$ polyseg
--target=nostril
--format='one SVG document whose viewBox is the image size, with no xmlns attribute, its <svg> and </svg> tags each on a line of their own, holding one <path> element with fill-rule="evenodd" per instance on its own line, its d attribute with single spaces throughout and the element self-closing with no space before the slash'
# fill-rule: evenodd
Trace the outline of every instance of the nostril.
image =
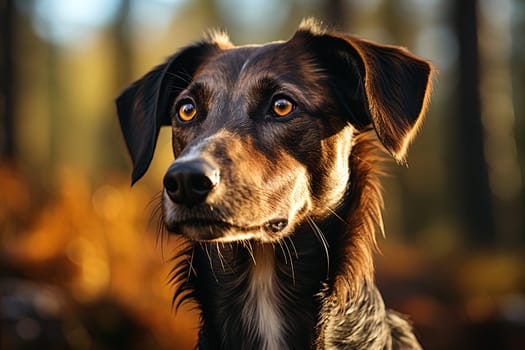
<svg viewBox="0 0 525 350">
<path fill-rule="evenodd" d="M 173 202 L 177 203 L 181 201 L 182 191 L 181 186 L 182 186 L 180 177 L 176 173 L 168 172 L 163 179 L 163 184 L 166 192 L 168 196 Z"/>
<path fill-rule="evenodd" d="M 165 188 L 168 192 L 175 192 L 178 190 L 179 186 L 177 179 L 175 176 L 170 176 L 169 172 L 164 178 L 163 180 L 163 184 Z"/>
<path fill-rule="evenodd" d="M 207 176 L 206 175 L 196 174 L 190 180 L 190 186 L 192 191 L 197 194 L 204 195 L 208 194 L 213 188 L 214 184 L 211 179 Z"/>
</svg>

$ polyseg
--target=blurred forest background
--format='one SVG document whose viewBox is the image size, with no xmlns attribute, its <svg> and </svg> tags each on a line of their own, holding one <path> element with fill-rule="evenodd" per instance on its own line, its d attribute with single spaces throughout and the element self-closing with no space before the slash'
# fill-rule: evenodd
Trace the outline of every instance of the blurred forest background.
<svg viewBox="0 0 525 350">
<path fill-rule="evenodd" d="M 389 164 L 390 177 L 385 179 L 387 237 L 379 242 L 382 252 L 377 258 L 378 281 L 388 305 L 412 316 L 419 338 L 428 349 L 524 349 L 525 339 L 525 0 L 250 0 L 0 0 L 0 349 L 191 349 L 196 339 L 197 319 L 190 306 L 176 312 L 170 307 L 172 289 L 168 283 L 171 257 L 177 248 L 176 239 L 159 240 L 150 214 L 157 203 L 163 173 L 171 161 L 169 131 L 162 131 L 152 169 L 142 181 L 130 189 L 130 163 L 117 123 L 114 100 L 121 90 L 179 48 L 201 37 L 208 27 L 224 28 L 237 44 L 290 38 L 303 16 L 315 16 L 341 30 L 380 42 L 405 46 L 413 52 L 432 61 L 439 69 L 428 119 L 409 154 L 409 168 Z"/>
</svg>

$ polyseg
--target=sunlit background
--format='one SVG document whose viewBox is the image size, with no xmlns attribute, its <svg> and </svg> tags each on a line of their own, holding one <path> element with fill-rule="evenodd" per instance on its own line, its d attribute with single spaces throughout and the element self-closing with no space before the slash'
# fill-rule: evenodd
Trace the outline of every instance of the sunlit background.
<svg viewBox="0 0 525 350">
<path fill-rule="evenodd" d="M 523 349 L 525 342 L 525 0 L 251 0 L 26 0 L 0 0 L 0 61 L 0 349 L 191 349 L 196 341 L 197 316 L 188 306 L 176 312 L 171 307 L 170 260 L 179 245 L 175 239 L 160 240 L 150 213 L 156 208 L 163 173 L 171 161 L 169 131 L 162 131 L 151 170 L 142 181 L 130 189 L 130 163 L 118 125 L 113 101 L 120 91 L 178 49 L 200 38 L 208 28 L 224 28 L 236 44 L 288 39 L 303 17 L 316 16 L 339 29 L 376 41 L 408 47 L 413 52 L 432 61 L 438 68 L 429 116 L 409 155 L 409 168 L 388 164 L 391 175 L 385 179 L 387 237 L 379 242 L 383 253 L 377 256 L 377 279 L 388 305 L 410 315 L 422 344 L 429 349 Z"/>
</svg>

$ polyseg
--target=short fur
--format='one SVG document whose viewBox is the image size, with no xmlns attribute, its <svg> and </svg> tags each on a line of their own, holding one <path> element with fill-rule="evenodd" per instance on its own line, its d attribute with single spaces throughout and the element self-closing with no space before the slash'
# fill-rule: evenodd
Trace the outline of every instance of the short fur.
<svg viewBox="0 0 525 350">
<path fill-rule="evenodd" d="M 166 175 L 162 204 L 164 223 L 169 232 L 183 236 L 187 243 L 176 260 L 171 279 L 177 286 L 174 300 L 178 305 L 190 298 L 198 304 L 202 320 L 198 349 L 421 349 L 411 327 L 401 315 L 386 309 L 373 280 L 373 258 L 377 233 L 383 234 L 380 156 L 378 151 L 382 145 L 398 162 L 405 162 L 407 148 L 421 124 L 429 100 L 432 65 L 400 48 L 376 44 L 353 37 L 324 30 L 307 20 L 289 41 L 259 45 L 234 47 L 223 34 L 209 36 L 206 40 L 183 49 L 127 89 L 117 100 L 118 113 L 125 140 L 134 164 L 132 183 L 146 172 L 152 157 L 159 129 L 162 125 L 172 125 L 174 160 Z M 272 112 L 272 103 L 283 98 L 293 101 L 293 111 L 283 119 Z M 184 103 L 191 103 L 198 110 L 193 120 L 184 122 L 177 112 Z M 176 193 L 183 183 L 198 196 L 191 198 Z"/>
</svg>

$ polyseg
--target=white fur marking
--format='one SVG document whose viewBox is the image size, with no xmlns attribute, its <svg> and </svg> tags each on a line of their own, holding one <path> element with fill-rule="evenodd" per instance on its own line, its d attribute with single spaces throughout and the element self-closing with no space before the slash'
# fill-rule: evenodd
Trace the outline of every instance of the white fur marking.
<svg viewBox="0 0 525 350">
<path fill-rule="evenodd" d="M 255 264 L 252 269 L 244 307 L 242 314 L 242 319 L 248 326 L 248 328 L 255 329 L 262 343 L 262 349 L 267 350 L 276 350 L 283 349 L 284 345 L 282 341 L 283 333 L 282 315 L 279 310 L 279 291 L 275 274 L 275 260 L 273 247 L 268 244 L 260 244 L 254 247 L 254 256 Z"/>
</svg>

